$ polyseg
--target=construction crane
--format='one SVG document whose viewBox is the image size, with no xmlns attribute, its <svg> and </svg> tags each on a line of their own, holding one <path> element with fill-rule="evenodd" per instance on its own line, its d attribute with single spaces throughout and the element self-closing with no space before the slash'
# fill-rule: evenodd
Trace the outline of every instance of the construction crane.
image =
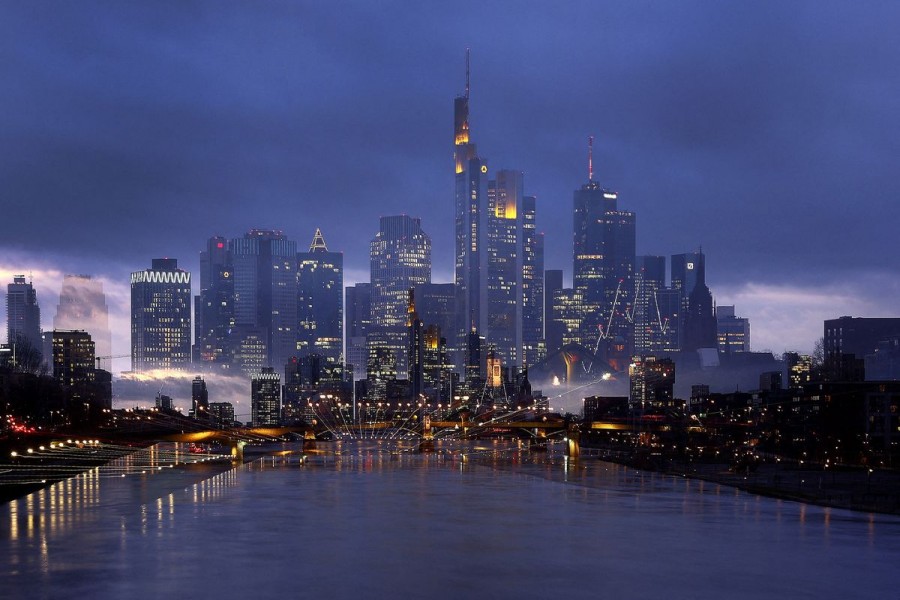
<svg viewBox="0 0 900 600">
<path fill-rule="evenodd" d="M 131 358 L 131 354 L 123 354 L 121 355 L 97 356 L 95 358 L 97 365 L 97 369 L 99 369 L 102 360 L 110 360 L 121 358 Z"/>
</svg>

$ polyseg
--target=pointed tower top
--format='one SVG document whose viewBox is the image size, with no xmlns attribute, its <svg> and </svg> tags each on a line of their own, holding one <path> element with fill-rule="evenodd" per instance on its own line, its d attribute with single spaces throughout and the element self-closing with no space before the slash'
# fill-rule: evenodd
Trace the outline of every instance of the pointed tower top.
<svg viewBox="0 0 900 600">
<path fill-rule="evenodd" d="M 325 241 L 319 228 L 317 228 L 313 239 L 309 249 L 310 252 L 327 252 L 327 247 Z"/>
</svg>

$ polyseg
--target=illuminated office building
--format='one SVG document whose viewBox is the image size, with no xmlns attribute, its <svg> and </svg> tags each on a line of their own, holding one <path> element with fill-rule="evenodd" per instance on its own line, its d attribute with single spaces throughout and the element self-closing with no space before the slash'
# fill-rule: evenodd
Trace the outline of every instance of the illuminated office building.
<svg viewBox="0 0 900 600">
<path fill-rule="evenodd" d="M 265 331 L 266 365 L 281 369 L 290 357 L 296 354 L 297 334 L 297 259 L 296 242 L 290 240 L 280 231 L 254 229 L 241 238 L 231 239 L 230 251 L 234 275 L 234 320 L 237 327 L 246 327 Z"/>
<path fill-rule="evenodd" d="M 195 298 L 194 324 L 195 328 L 194 364 L 204 370 L 227 370 L 231 368 L 235 349 L 231 335 L 235 326 L 234 309 L 235 292 L 234 281 L 234 272 L 227 240 L 220 236 L 215 236 L 207 240 L 206 249 L 200 252 L 200 293 Z"/>
<path fill-rule="evenodd" d="M 273 369 L 267 367 L 251 376 L 251 413 L 252 425 L 256 427 L 275 426 L 280 424 L 281 406 L 281 378 Z"/>
<path fill-rule="evenodd" d="M 151 269 L 131 273 L 131 342 L 132 370 L 138 372 L 160 369 L 186 370 L 189 366 L 191 358 L 191 274 L 178 268 L 176 259 L 153 259 Z"/>
<path fill-rule="evenodd" d="M 420 219 L 402 215 L 381 217 L 379 231 L 370 243 L 371 323 L 368 331 L 370 358 L 374 347 L 383 348 L 391 354 L 399 376 L 403 379 L 407 373 L 407 315 L 409 290 L 415 286 L 431 282 L 431 239 L 422 229 Z"/>
<path fill-rule="evenodd" d="M 309 251 L 297 254 L 298 264 L 297 278 L 298 284 L 298 328 L 297 351 L 298 355 L 316 353 L 334 362 L 340 361 L 342 353 L 343 323 L 343 253 L 328 251 L 324 238 L 320 230 L 316 229 Z"/>
<path fill-rule="evenodd" d="M 750 351 L 750 326 L 749 319 L 735 316 L 735 307 L 731 305 L 720 305 L 715 308 L 717 327 L 717 339 L 719 352 L 729 354 Z"/>
</svg>

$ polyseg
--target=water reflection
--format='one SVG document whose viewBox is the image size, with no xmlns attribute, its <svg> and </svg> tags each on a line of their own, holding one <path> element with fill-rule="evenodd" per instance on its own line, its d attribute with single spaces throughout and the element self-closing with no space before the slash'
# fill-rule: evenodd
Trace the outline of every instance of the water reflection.
<svg viewBox="0 0 900 600">
<path fill-rule="evenodd" d="M 670 477 L 584 457 L 573 461 L 555 450 L 533 453 L 515 443 L 437 441 L 434 453 L 418 454 L 414 443 L 361 442 L 320 443 L 315 452 L 287 444 L 274 454 L 234 468 L 205 462 L 168 468 L 191 458 L 181 447 L 161 446 L 90 471 L 0 507 L 0 564 L 0 589 L 16 589 L 19 597 L 110 597 L 284 595 L 328 596 L 403 597 L 410 589 L 410 573 L 428 573 L 416 580 L 415 595 L 441 597 L 452 588 L 456 595 L 532 597 L 552 589 L 555 595 L 629 597 L 689 596 L 694 597 L 738 597 L 824 595 L 882 595 L 900 584 L 892 566 L 900 556 L 900 519 L 860 514 L 758 497 L 704 481 Z M 856 589 L 851 576 L 863 569 L 876 575 Z"/>
</svg>

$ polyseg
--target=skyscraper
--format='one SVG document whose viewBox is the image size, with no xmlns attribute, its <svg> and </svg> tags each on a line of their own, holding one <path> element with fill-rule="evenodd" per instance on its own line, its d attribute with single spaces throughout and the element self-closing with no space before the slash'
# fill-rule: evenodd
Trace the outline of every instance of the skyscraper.
<svg viewBox="0 0 900 600">
<path fill-rule="evenodd" d="M 524 177 L 520 171 L 502 170 L 497 172 L 496 179 L 488 182 L 488 201 L 487 230 L 486 327 L 480 331 L 495 349 L 496 357 L 506 366 L 520 364 L 520 350 L 522 346 L 522 252 L 521 219 Z"/>
<path fill-rule="evenodd" d="M 208 391 L 206 383 L 202 377 L 196 376 L 192 382 L 192 401 L 191 416 L 196 419 L 201 420 L 206 420 L 210 419 L 209 412 Z"/>
<path fill-rule="evenodd" d="M 582 326 L 582 342 L 618 370 L 624 370 L 629 364 L 633 344 L 631 314 L 634 295 L 635 231 L 635 216 L 633 212 L 619 210 L 617 205 L 618 193 L 603 188 L 594 178 L 592 160 L 592 137 L 588 163 L 589 181 L 574 193 L 574 227 L 573 278 L 575 291 L 583 296 L 585 314 Z"/>
<path fill-rule="evenodd" d="M 189 273 L 178 268 L 176 259 L 152 259 L 151 269 L 131 273 L 131 340 L 132 370 L 138 372 L 156 369 L 188 369 L 191 357 L 191 277 Z"/>
<path fill-rule="evenodd" d="M 230 248 L 234 272 L 234 318 L 238 336 L 244 338 L 240 330 L 250 331 L 255 338 L 260 334 L 265 335 L 266 355 L 266 365 L 281 369 L 290 357 L 296 353 L 297 333 L 297 259 L 296 242 L 287 239 L 281 231 L 253 229 L 243 237 L 231 239 Z"/>
<path fill-rule="evenodd" d="M 554 302 L 554 295 L 563 289 L 563 274 L 562 270 L 553 269 L 545 271 L 543 296 L 544 323 L 544 336 L 547 353 L 551 353 L 560 349 L 562 345 L 563 331 L 560 321 L 554 319 L 554 314 L 553 310 Z"/>
<path fill-rule="evenodd" d="M 15 275 L 13 283 L 8 284 L 7 291 L 7 316 L 8 320 L 7 339 L 10 346 L 16 345 L 21 346 L 25 344 L 30 345 L 31 349 L 40 354 L 42 350 L 40 311 L 35 291 L 31 282 L 26 282 L 25 275 Z M 17 348 L 15 353 L 19 355 L 25 348 Z"/>
<path fill-rule="evenodd" d="M 108 309 L 102 283 L 88 275 L 72 275 L 68 274 L 64 276 L 56 314 L 53 321 L 53 330 L 82 330 L 88 332 L 95 345 L 95 352 L 99 362 L 95 366 L 110 371 L 111 341 L 111 334 L 109 326 Z"/>
<path fill-rule="evenodd" d="M 487 274 L 486 230 L 487 226 L 488 164 L 486 160 L 477 156 L 476 145 L 470 140 L 469 121 L 469 54 L 467 49 L 466 62 L 466 81 L 465 94 L 456 98 L 454 102 L 454 154 L 455 176 L 455 269 L 457 330 L 455 346 L 458 352 L 465 348 L 468 333 L 474 329 L 483 335 L 487 328 L 486 316 L 487 312 L 486 278 Z"/>
<path fill-rule="evenodd" d="M 280 424 L 281 400 L 281 378 L 272 368 L 266 367 L 258 373 L 254 373 L 251 377 L 251 413 L 252 425 L 256 427 L 275 426 Z"/>
<path fill-rule="evenodd" d="M 533 365 L 542 360 L 546 353 L 546 345 L 544 341 L 544 234 L 536 231 L 536 199 L 532 196 L 524 196 L 523 200 L 522 223 L 522 258 L 521 275 L 522 313 L 521 323 L 522 333 L 522 344 L 521 361 L 523 366 Z"/>
<path fill-rule="evenodd" d="M 634 353 L 639 354 L 645 354 L 653 351 L 654 341 L 661 332 L 662 328 L 658 302 L 658 292 L 665 288 L 665 256 L 637 256 L 634 273 L 635 285 L 635 304 L 633 308 L 634 330 Z"/>
<path fill-rule="evenodd" d="M 407 372 L 407 325 L 408 291 L 418 285 L 431 282 L 431 239 L 422 229 L 420 219 L 402 215 L 398 216 L 381 217 L 379 231 L 370 243 L 371 321 L 368 347 L 380 346 L 388 349 L 396 361 L 398 373 L 403 377 Z"/>
<path fill-rule="evenodd" d="M 354 286 L 345 289 L 346 322 L 345 333 L 345 362 L 352 366 L 354 380 L 365 379 L 368 360 L 367 336 L 371 325 L 371 302 L 372 292 L 370 283 L 358 283 Z"/>
<path fill-rule="evenodd" d="M 735 309 L 734 305 L 720 305 L 715 308 L 717 327 L 717 335 L 718 349 L 720 353 L 750 352 L 750 326 L 749 319 L 735 316 Z"/>
<path fill-rule="evenodd" d="M 200 293 L 195 299 L 195 332 L 194 361 L 201 368 L 207 370 L 226 370 L 230 368 L 235 348 L 229 339 L 234 325 L 234 273 L 227 241 L 223 236 L 214 236 L 208 239 L 206 247 L 200 254 Z"/>
<path fill-rule="evenodd" d="M 671 256 L 671 271 L 672 287 L 681 291 L 682 316 L 680 325 L 680 350 L 692 351 L 702 348 L 717 348 L 717 327 L 712 297 L 705 281 L 705 255 L 700 252 L 675 255 Z"/>
<path fill-rule="evenodd" d="M 320 230 L 317 228 L 308 252 L 298 254 L 298 316 L 299 322 L 297 348 L 299 354 L 314 352 L 334 362 L 339 362 L 342 354 L 343 320 L 343 254 L 338 252 L 329 252 Z"/>
</svg>

